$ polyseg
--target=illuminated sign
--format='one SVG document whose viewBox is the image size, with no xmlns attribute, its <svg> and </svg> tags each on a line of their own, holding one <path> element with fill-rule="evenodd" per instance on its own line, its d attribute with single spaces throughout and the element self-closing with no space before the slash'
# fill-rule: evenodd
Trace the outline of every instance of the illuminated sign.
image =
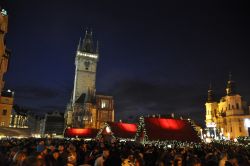
<svg viewBox="0 0 250 166">
<path fill-rule="evenodd" d="M 78 51 L 77 50 L 77 55 L 91 58 L 97 59 L 99 57 L 97 55 L 85 53 Z"/>
<path fill-rule="evenodd" d="M 7 16 L 7 11 L 4 9 L 2 9 L 1 13 L 3 16 Z"/>
</svg>

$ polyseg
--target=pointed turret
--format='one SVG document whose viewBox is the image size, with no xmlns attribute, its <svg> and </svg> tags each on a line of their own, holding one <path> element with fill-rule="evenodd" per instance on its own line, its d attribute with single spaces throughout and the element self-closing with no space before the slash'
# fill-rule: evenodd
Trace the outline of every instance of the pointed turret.
<svg viewBox="0 0 250 166">
<path fill-rule="evenodd" d="M 89 53 L 94 53 L 94 48 L 93 41 L 92 32 L 89 32 L 86 30 L 85 36 L 82 43 L 81 50 L 81 51 Z"/>
<path fill-rule="evenodd" d="M 226 92 L 228 96 L 231 96 L 236 94 L 236 86 L 235 81 L 232 80 L 232 75 L 233 74 L 229 73 L 229 80 L 227 81 L 227 85 Z"/>
<path fill-rule="evenodd" d="M 77 49 L 78 52 L 81 48 L 81 43 L 82 45 L 81 41 L 81 37 L 80 37 Z"/>
<path fill-rule="evenodd" d="M 210 103 L 214 102 L 215 101 L 214 96 L 214 94 L 212 88 L 212 84 L 210 83 L 208 91 L 207 102 Z"/>
</svg>

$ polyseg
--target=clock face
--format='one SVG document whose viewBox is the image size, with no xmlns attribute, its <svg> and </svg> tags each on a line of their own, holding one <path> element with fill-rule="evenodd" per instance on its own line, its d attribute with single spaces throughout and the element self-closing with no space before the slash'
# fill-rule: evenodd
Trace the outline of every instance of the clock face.
<svg viewBox="0 0 250 166">
<path fill-rule="evenodd" d="M 87 70 L 88 70 L 90 66 L 90 61 L 85 61 L 84 63 L 86 71 Z"/>
</svg>

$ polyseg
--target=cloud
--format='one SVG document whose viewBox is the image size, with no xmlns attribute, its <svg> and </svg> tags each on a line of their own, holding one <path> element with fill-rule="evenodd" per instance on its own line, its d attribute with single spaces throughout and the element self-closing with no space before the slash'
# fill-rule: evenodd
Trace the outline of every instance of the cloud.
<svg viewBox="0 0 250 166">
<path fill-rule="evenodd" d="M 16 104 L 26 108 L 31 111 L 39 114 L 43 114 L 47 112 L 56 111 L 64 112 L 66 107 L 66 105 L 69 101 L 70 95 L 70 93 L 67 88 L 61 88 L 59 87 L 55 88 L 37 85 L 22 85 L 12 89 L 15 91 L 14 102 Z"/>
<path fill-rule="evenodd" d="M 40 86 L 29 85 L 25 86 L 20 86 L 14 89 L 16 96 L 16 97 L 24 99 L 33 99 L 31 100 L 40 99 L 48 99 L 58 97 L 60 95 L 60 91 L 56 90 L 58 89 L 53 89 L 48 87 Z"/>
<path fill-rule="evenodd" d="M 153 83 L 140 80 L 124 80 L 115 84 L 113 88 L 113 94 L 115 98 L 116 117 L 119 119 L 132 119 L 138 116 L 152 114 L 162 114 L 168 115 L 174 113 L 180 116 L 188 116 L 196 119 L 201 120 L 200 115 L 203 114 L 206 97 L 206 93 L 200 94 L 202 87 L 200 86 L 194 86 L 182 84 Z"/>
</svg>

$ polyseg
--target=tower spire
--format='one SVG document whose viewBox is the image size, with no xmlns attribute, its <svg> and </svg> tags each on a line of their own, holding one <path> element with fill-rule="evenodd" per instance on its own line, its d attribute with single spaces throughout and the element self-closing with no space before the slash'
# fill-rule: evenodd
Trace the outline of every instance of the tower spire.
<svg viewBox="0 0 250 166">
<path fill-rule="evenodd" d="M 232 80 L 232 75 L 230 71 L 229 76 L 229 80 L 227 82 L 227 86 L 226 91 L 227 95 L 232 96 L 230 95 L 235 95 L 236 93 L 236 88 L 235 81 Z"/>
<path fill-rule="evenodd" d="M 83 40 L 82 45 L 81 51 L 83 51 L 89 53 L 94 53 L 93 41 L 92 32 L 91 30 L 90 34 L 86 28 L 85 36 Z"/>
<path fill-rule="evenodd" d="M 212 83 L 210 82 L 208 91 L 207 102 L 210 103 L 211 103 L 215 101 L 214 98 L 214 94 L 212 88 Z"/>
</svg>

